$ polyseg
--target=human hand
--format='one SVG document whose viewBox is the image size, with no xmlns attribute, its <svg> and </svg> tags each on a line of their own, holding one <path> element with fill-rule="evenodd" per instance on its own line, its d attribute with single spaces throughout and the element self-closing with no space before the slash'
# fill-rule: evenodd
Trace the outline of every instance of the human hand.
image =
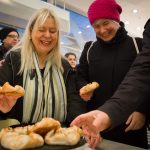
<svg viewBox="0 0 150 150">
<path fill-rule="evenodd" d="M 1 110 L 4 114 L 5 113 L 9 112 L 16 103 L 17 99 L 22 96 L 7 96 L 3 94 L 0 94 L 0 112 Z"/>
<path fill-rule="evenodd" d="M 80 97 L 85 101 L 89 101 L 93 95 L 93 92 L 90 92 L 86 94 L 81 94 L 81 91 L 80 93 Z"/>
<path fill-rule="evenodd" d="M 5 60 L 6 59 L 4 59 L 0 61 L 0 68 L 2 66 Z"/>
<path fill-rule="evenodd" d="M 133 112 L 129 117 L 127 121 L 126 120 L 126 125 L 128 125 L 128 126 L 125 130 L 125 132 L 127 132 L 131 130 L 137 130 L 141 128 L 142 128 L 142 127 L 145 123 L 145 115 L 139 112 Z"/>
<path fill-rule="evenodd" d="M 109 117 L 106 113 L 103 112 L 98 110 L 96 110 L 80 115 L 72 121 L 71 126 L 74 125 L 75 125 L 82 128 L 83 132 L 83 134 L 86 140 L 89 144 L 89 145 L 91 148 L 95 148 L 97 145 L 101 140 L 101 138 L 99 132 L 104 130 L 108 128 L 109 126 L 110 128 L 111 122 L 111 121 Z"/>
</svg>

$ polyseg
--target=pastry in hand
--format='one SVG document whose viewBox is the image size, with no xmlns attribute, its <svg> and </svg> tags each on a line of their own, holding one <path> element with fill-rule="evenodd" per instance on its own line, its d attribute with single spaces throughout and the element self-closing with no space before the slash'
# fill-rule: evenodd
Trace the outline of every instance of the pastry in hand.
<svg viewBox="0 0 150 150">
<path fill-rule="evenodd" d="M 65 128 L 60 128 L 56 130 L 57 131 L 52 130 L 47 133 L 45 137 L 45 143 L 49 145 L 71 145 L 69 146 L 74 145 L 76 145 L 79 141 L 82 135 L 82 130 L 76 126 L 71 126 L 73 127 Z"/>
<path fill-rule="evenodd" d="M 11 86 L 7 81 L 1 88 L 0 86 L 0 94 L 3 94 L 9 96 L 17 96 L 21 97 L 24 96 L 25 92 L 25 91 L 21 86 L 17 85 L 15 87 Z"/>
<path fill-rule="evenodd" d="M 84 86 L 80 89 L 80 95 L 84 95 L 89 93 L 92 92 L 99 87 L 99 83 L 95 82 L 91 82 L 93 83 L 90 83 Z"/>
</svg>

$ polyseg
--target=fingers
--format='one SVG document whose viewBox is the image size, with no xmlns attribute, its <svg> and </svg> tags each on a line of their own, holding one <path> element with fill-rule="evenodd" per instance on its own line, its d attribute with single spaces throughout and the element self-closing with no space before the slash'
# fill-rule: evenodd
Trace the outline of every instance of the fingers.
<svg viewBox="0 0 150 150">
<path fill-rule="evenodd" d="M 127 125 L 132 121 L 132 115 L 130 115 L 126 122 L 126 126 Z"/>
<path fill-rule="evenodd" d="M 80 95 L 83 100 L 86 101 L 90 100 L 93 94 L 93 92 L 89 92 L 85 94 L 82 94 L 82 90 L 80 88 Z"/>
<path fill-rule="evenodd" d="M 138 112 L 133 112 L 129 117 L 126 123 L 128 125 L 129 123 L 129 125 L 125 130 L 125 132 L 127 132 L 131 130 L 138 130 L 139 129 L 144 125 L 145 121 L 145 117 L 142 113 Z"/>
<path fill-rule="evenodd" d="M 93 149 L 98 145 L 101 140 L 100 141 L 100 136 L 96 136 L 98 137 L 90 137 L 89 143 L 88 141 L 89 147 L 91 147 Z"/>
<path fill-rule="evenodd" d="M 71 126 L 75 125 L 79 127 L 83 127 L 81 126 L 88 124 L 86 123 L 87 117 L 83 117 L 86 115 L 83 114 L 81 115 L 80 115 L 73 120 L 70 125 Z"/>
<path fill-rule="evenodd" d="M 128 127 L 125 129 L 125 132 L 127 132 L 131 130 L 136 130 L 140 129 L 143 125 L 142 121 L 141 123 L 137 122 L 134 120 L 132 120 Z"/>
<path fill-rule="evenodd" d="M 6 113 L 10 111 L 15 104 L 17 100 L 17 98 L 13 96 L 10 96 L 0 95 L 0 110 L 4 113 Z"/>
<path fill-rule="evenodd" d="M 83 100 L 85 101 L 89 101 L 90 99 L 91 98 L 87 95 L 80 95 Z"/>
<path fill-rule="evenodd" d="M 102 142 L 102 138 L 101 138 L 99 133 L 91 134 L 90 135 L 87 131 L 87 134 L 84 135 L 86 141 L 89 145 L 90 148 L 94 149 L 100 142 L 101 140 Z M 85 131 L 84 133 L 86 133 Z"/>
<path fill-rule="evenodd" d="M 90 100 L 92 95 L 90 94 L 83 94 L 85 95 L 81 94 L 83 95 L 80 94 L 81 98 L 85 101 L 89 101 Z"/>
<path fill-rule="evenodd" d="M 127 132 L 133 129 L 134 127 L 130 124 L 125 130 L 125 132 Z"/>
</svg>

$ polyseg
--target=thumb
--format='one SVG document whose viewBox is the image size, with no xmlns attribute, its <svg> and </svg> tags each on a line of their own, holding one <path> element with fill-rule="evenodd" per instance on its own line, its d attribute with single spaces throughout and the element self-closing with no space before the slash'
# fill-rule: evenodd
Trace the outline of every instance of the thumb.
<svg viewBox="0 0 150 150">
<path fill-rule="evenodd" d="M 126 122 L 126 125 L 130 124 L 130 123 L 132 120 L 132 113 L 128 118 Z"/>
</svg>

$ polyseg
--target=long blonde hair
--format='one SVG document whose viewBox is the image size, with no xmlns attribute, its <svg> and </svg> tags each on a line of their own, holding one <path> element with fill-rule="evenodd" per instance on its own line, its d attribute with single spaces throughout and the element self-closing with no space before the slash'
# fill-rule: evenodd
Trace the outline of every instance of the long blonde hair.
<svg viewBox="0 0 150 150">
<path fill-rule="evenodd" d="M 28 71 L 32 71 L 30 70 L 33 69 L 33 62 L 32 53 L 34 49 L 34 47 L 33 43 L 31 39 L 31 33 L 34 28 L 37 28 L 43 24 L 48 18 L 49 17 L 50 17 L 55 20 L 54 21 L 58 30 L 58 40 L 55 46 L 48 55 L 47 61 L 48 60 L 49 60 L 63 71 L 62 66 L 61 60 L 60 47 L 60 37 L 59 28 L 59 24 L 58 20 L 53 11 L 48 8 L 44 8 L 37 10 L 31 17 L 26 27 L 25 32 L 21 40 L 12 50 L 15 51 L 18 49 L 21 49 L 21 66 L 19 72 L 20 73 L 22 73 L 26 68 Z"/>
</svg>

